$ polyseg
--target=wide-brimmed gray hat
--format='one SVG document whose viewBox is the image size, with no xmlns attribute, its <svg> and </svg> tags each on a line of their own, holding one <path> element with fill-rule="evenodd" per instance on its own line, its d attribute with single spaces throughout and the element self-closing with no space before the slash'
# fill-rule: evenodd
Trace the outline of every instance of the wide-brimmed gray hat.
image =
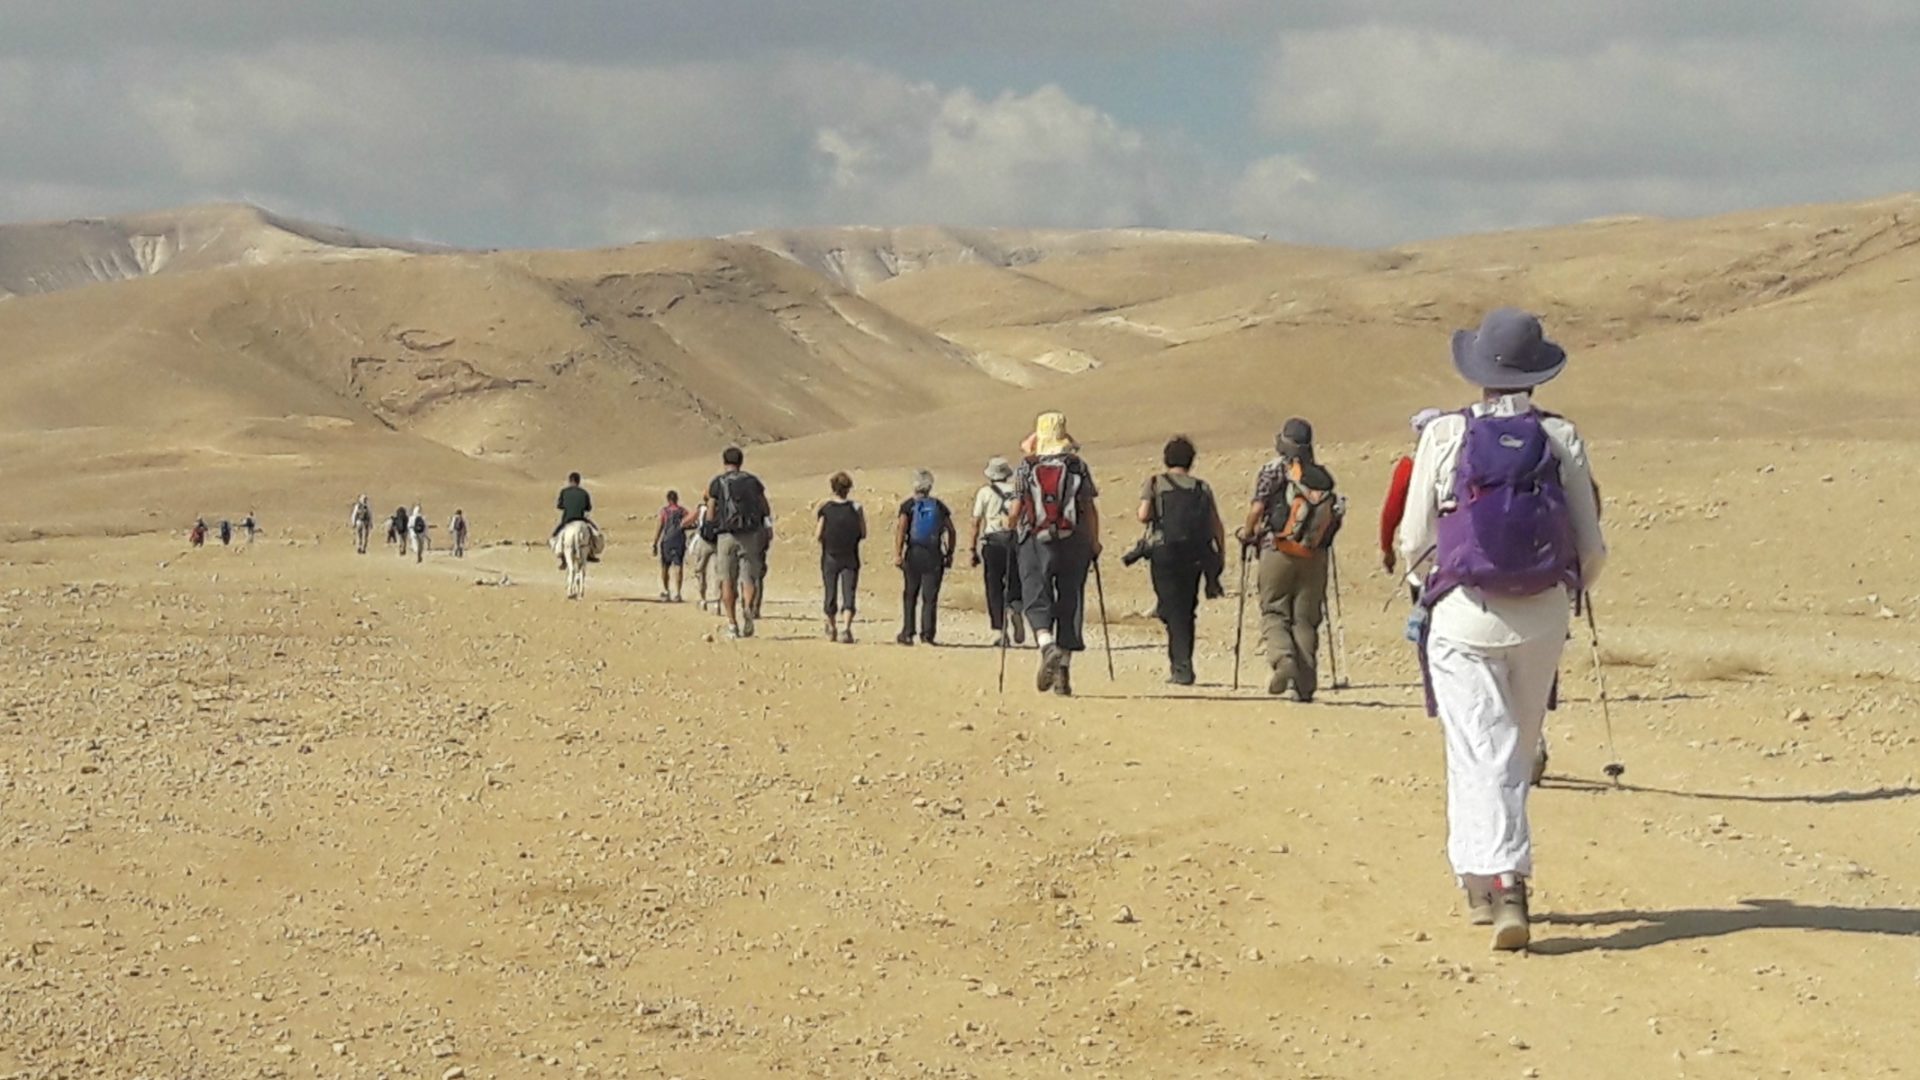
<svg viewBox="0 0 1920 1080">
<path fill-rule="evenodd" d="M 984 471 L 985 477 L 991 481 L 1004 481 L 1012 478 L 1015 472 L 1006 458 L 997 456 L 990 459 Z"/>
<path fill-rule="evenodd" d="M 1558 376 L 1567 364 L 1567 353 L 1560 346 L 1546 339 L 1540 321 L 1536 316 L 1515 308 L 1500 308 L 1488 313 L 1477 331 L 1457 331 L 1452 338 L 1452 352 L 1456 369 L 1470 383 L 1486 389 L 1517 390 L 1539 386 Z"/>
</svg>

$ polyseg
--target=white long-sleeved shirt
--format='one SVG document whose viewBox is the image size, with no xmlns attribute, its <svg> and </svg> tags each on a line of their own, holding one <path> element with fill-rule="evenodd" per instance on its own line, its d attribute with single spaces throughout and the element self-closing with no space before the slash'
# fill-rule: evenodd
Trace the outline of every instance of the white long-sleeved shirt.
<svg viewBox="0 0 1920 1080">
<path fill-rule="evenodd" d="M 1465 587 L 1453 590 L 1433 610 L 1431 633 L 1468 647 L 1503 648 L 1567 632 L 1571 602 L 1564 587 L 1527 597 L 1490 596 Z M 1426 427 L 1416 452 L 1408 502 L 1399 527 L 1397 545 L 1403 563 L 1411 568 L 1433 559 L 1440 510 L 1451 507 L 1456 469 L 1466 430 L 1466 419 L 1457 413 L 1438 418 Z M 1573 423 L 1551 416 L 1542 423 L 1559 463 L 1573 528 L 1583 584 L 1589 589 L 1599 580 L 1608 552 L 1600 526 L 1598 502 L 1585 447 Z M 1533 408 L 1530 395 L 1522 392 L 1472 406 L 1475 416 L 1516 416 Z"/>
</svg>

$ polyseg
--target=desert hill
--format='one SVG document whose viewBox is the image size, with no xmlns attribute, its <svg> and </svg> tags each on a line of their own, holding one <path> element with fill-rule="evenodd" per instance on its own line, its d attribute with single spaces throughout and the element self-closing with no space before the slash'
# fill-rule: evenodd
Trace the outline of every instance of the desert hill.
<svg viewBox="0 0 1920 1080">
<path fill-rule="evenodd" d="M 376 238 L 342 228 L 293 220 L 249 205 L 224 204 L 118 217 L 0 226 L 0 297 L 45 293 L 103 282 L 120 281 L 160 274 L 295 261 L 389 256 L 435 250 L 433 245 Z"/>
<path fill-rule="evenodd" d="M 0 408 L 0 432 L 84 428 L 163 432 L 240 417 L 325 416 L 426 439 L 476 459 L 554 469 L 565 463 L 602 470 L 690 447 L 780 440 L 921 411 L 1001 389 L 968 352 L 783 259 L 749 245 L 699 241 L 576 253 L 451 253 L 359 260 L 306 257 L 218 266 L 14 298 L 0 306 L 0 334 L 13 344 L 0 364 L 11 391 Z"/>
<path fill-rule="evenodd" d="M 862 291 L 903 276 L 941 267 L 976 267 L 1018 269 L 1054 259 L 1142 249 L 1153 251 L 1184 247 L 1231 248 L 1253 244 L 1250 239 L 1229 234 L 1153 229 L 1114 229 L 1096 230 L 872 226 L 760 230 L 735 234 L 727 238 L 763 247 L 805 266 L 847 288 Z"/>
</svg>

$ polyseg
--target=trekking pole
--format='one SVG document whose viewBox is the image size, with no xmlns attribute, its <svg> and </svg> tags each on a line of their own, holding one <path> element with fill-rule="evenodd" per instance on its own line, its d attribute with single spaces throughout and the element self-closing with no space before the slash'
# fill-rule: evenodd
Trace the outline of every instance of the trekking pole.
<svg viewBox="0 0 1920 1080">
<path fill-rule="evenodd" d="M 1009 608 L 1003 615 L 1003 626 L 999 634 L 998 646 L 999 658 L 999 666 L 998 693 L 1004 698 L 1006 676 L 1009 630 L 1008 622 L 1012 614 Z"/>
<path fill-rule="evenodd" d="M 1235 638 L 1232 689 L 1237 692 L 1240 682 L 1240 672 L 1250 561 L 1247 556 L 1247 549 L 1243 546 L 1240 559 L 1241 568 Z"/>
<path fill-rule="evenodd" d="M 1341 586 L 1336 549 L 1329 548 L 1330 567 L 1333 589 L 1333 617 L 1330 648 L 1332 659 L 1333 690 L 1347 689 L 1349 681 L 1342 678 L 1340 673 L 1344 658 L 1343 617 L 1341 595 Z"/>
<path fill-rule="evenodd" d="M 1099 562 L 1096 559 L 1092 564 L 1103 634 L 1103 640 L 1109 672 L 1110 681 L 1117 681 L 1115 670 L 1111 640 Z"/>
<path fill-rule="evenodd" d="M 1582 592 L 1581 599 L 1590 633 L 1590 642 L 1597 686 L 1605 727 L 1609 760 L 1602 770 L 1616 787 L 1620 786 L 1626 767 L 1618 759 L 1611 720 L 1609 699 L 1606 689 L 1594 607 L 1590 593 Z"/>
</svg>

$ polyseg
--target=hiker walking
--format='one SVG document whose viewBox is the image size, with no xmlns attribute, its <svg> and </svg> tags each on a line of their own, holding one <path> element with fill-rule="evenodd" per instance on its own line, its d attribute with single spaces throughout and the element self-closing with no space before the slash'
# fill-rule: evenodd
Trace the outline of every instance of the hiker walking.
<svg viewBox="0 0 1920 1080">
<path fill-rule="evenodd" d="M 1097 484 L 1067 430 L 1064 414 L 1049 411 L 1036 418 L 1035 431 L 1021 444 L 1025 457 L 1015 473 L 1014 486 L 1019 495 L 1007 521 L 1016 532 L 1024 613 L 1041 653 L 1036 679 L 1037 689 L 1071 697 L 1071 656 L 1084 650 L 1083 623 L 1087 576 L 1102 550 Z"/>
<path fill-rule="evenodd" d="M 1425 627 L 1422 657 L 1430 710 L 1443 726 L 1448 774 L 1448 855 L 1476 924 L 1494 926 L 1494 949 L 1524 949 L 1529 941 L 1527 882 L 1533 872 L 1527 803 L 1532 765 L 1569 627 L 1571 600 L 1597 581 L 1607 557 L 1587 452 L 1573 423 L 1536 409 L 1530 392 L 1564 371 L 1567 353 L 1546 338 L 1536 316 L 1505 307 L 1487 315 L 1477 331 L 1457 331 L 1451 344 L 1455 368 L 1484 395 L 1469 409 L 1437 418 L 1427 426 L 1416 452 L 1407 506 L 1399 525 L 1398 554 L 1410 564 L 1431 549 L 1436 555 L 1420 601 L 1431 613 Z"/>
<path fill-rule="evenodd" d="M 190 530 L 189 535 L 190 545 L 195 548 L 204 547 L 207 533 L 207 526 L 203 518 L 197 518 Z"/>
<path fill-rule="evenodd" d="M 658 599 L 664 602 L 681 602 L 687 546 L 688 510 L 680 505 L 678 491 L 669 490 L 666 496 L 666 505 L 658 512 L 656 534 L 652 543 L 652 551 L 660 560 L 662 589 Z"/>
<path fill-rule="evenodd" d="M 693 521 L 690 527 L 686 561 L 691 564 L 695 578 L 698 602 L 701 612 L 706 611 L 709 605 L 709 573 L 715 558 L 718 535 L 708 504 L 703 500 L 696 508 Z M 717 599 L 713 602 L 717 611 Z"/>
<path fill-rule="evenodd" d="M 1026 637 L 1024 620 L 1020 612 L 1022 596 L 1018 562 L 1016 533 L 1008 526 L 1009 514 L 1017 500 L 1018 491 L 1013 485 L 1014 470 L 1004 457 L 992 457 L 984 470 L 987 482 L 976 491 L 972 511 L 972 530 L 969 542 L 972 566 L 983 569 L 986 598 L 990 627 L 995 633 L 997 645 L 1007 645 L 1009 634 L 1013 644 L 1024 644 Z"/>
<path fill-rule="evenodd" d="M 243 519 L 240 527 L 245 536 L 246 544 L 251 545 L 254 541 L 259 528 L 254 512 L 249 511 Z"/>
<path fill-rule="evenodd" d="M 1174 436 L 1163 449 L 1164 472 L 1148 477 L 1143 486 L 1136 518 L 1149 529 L 1145 542 L 1157 604 L 1156 616 L 1165 624 L 1168 636 L 1169 684 L 1190 687 L 1196 680 L 1193 664 L 1197 613 L 1203 578 L 1208 597 L 1224 596 L 1220 580 L 1226 543 L 1225 530 L 1212 489 L 1205 481 L 1190 474 L 1197 450 L 1186 436 Z"/>
<path fill-rule="evenodd" d="M 1257 550 L 1259 598 L 1265 650 L 1272 670 L 1267 693 L 1277 696 L 1291 690 L 1296 701 L 1310 704 L 1317 690 L 1319 632 L 1325 615 L 1332 545 L 1345 510 L 1335 494 L 1333 476 L 1315 461 L 1312 427 L 1304 418 L 1287 420 L 1276 439 L 1276 456 L 1259 471 L 1246 523 L 1239 532 L 1243 558 Z"/>
<path fill-rule="evenodd" d="M 416 504 L 413 508 L 409 520 L 408 530 L 411 536 L 412 552 L 417 563 L 423 560 L 428 541 L 429 524 L 420 505 Z"/>
<path fill-rule="evenodd" d="M 933 496 L 934 474 L 922 468 L 913 475 L 913 495 L 899 506 L 894 537 L 895 564 L 903 573 L 903 625 L 896 642 L 909 646 L 914 643 L 917 608 L 919 641 L 929 646 L 937 644 L 938 599 L 945 571 L 951 567 L 957 534 L 948 505 Z"/>
<path fill-rule="evenodd" d="M 715 549 L 719 565 L 721 603 L 728 620 L 727 636 L 731 639 L 752 638 L 760 582 L 763 578 L 767 548 L 772 539 L 770 508 L 762 481 L 744 470 L 744 453 L 739 447 L 728 447 L 722 456 L 724 470 L 709 483 L 706 504 L 718 534 Z"/>
<path fill-rule="evenodd" d="M 449 526 L 452 543 L 452 553 L 457 558 L 464 558 L 468 534 L 468 524 L 464 516 L 463 510 L 457 508 Z"/>
<path fill-rule="evenodd" d="M 824 593 L 823 609 L 828 640 L 848 644 L 854 643 L 853 626 L 857 609 L 857 596 L 860 571 L 860 546 L 867 536 L 867 523 L 863 507 L 849 497 L 854 483 L 846 472 L 838 472 L 829 481 L 832 497 L 816 509 L 816 536 L 821 548 L 821 565 Z M 839 619 L 844 614 L 845 626 L 839 626 Z"/>
<path fill-rule="evenodd" d="M 407 552 L 407 539 L 409 516 L 407 509 L 403 506 L 395 509 L 388 522 L 388 543 L 400 545 L 400 553 L 404 556 Z"/>
<path fill-rule="evenodd" d="M 230 545 L 233 533 L 232 527 L 230 521 L 226 519 L 221 519 L 218 523 L 217 531 L 220 542 L 224 546 Z"/>
</svg>

